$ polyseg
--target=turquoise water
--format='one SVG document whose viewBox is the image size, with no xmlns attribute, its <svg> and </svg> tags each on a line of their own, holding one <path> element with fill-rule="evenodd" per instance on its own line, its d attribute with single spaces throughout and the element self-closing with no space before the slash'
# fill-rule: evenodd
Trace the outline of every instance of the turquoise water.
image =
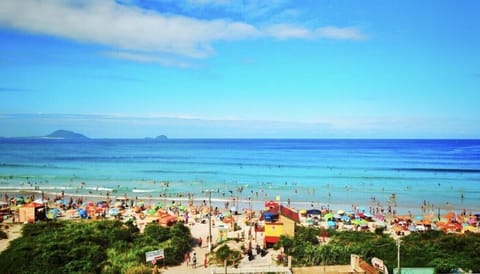
<svg viewBox="0 0 480 274">
<path fill-rule="evenodd" d="M 373 198 L 383 206 L 387 205 L 391 194 L 395 192 L 397 207 L 419 208 L 423 202 L 444 209 L 466 209 L 480 212 L 480 140 L 290 140 L 236 139 L 186 140 L 175 139 L 165 141 L 139 140 L 92 140 L 84 141 L 50 140 L 0 139 L 0 187 L 4 189 L 10 188 L 35 189 L 57 193 L 100 194 L 113 194 L 156 198 L 161 196 L 176 197 L 192 193 L 198 198 L 206 197 L 202 190 L 216 190 L 211 197 L 215 199 L 223 199 L 233 196 L 245 201 L 274 199 L 279 195 L 281 200 L 316 205 L 338 204 L 367 206 L 372 204 Z"/>
</svg>

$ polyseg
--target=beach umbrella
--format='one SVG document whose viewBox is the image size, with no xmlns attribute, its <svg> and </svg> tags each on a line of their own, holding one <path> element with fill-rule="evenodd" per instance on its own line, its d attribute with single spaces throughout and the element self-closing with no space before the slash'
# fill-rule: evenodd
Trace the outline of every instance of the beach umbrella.
<svg viewBox="0 0 480 274">
<path fill-rule="evenodd" d="M 330 227 L 335 227 L 336 226 L 336 222 L 334 221 L 327 221 L 327 226 Z"/>
<path fill-rule="evenodd" d="M 108 207 L 108 203 L 105 201 L 101 201 L 97 202 L 97 207 L 102 208 L 106 208 Z"/>
<path fill-rule="evenodd" d="M 88 216 L 87 210 L 85 209 L 79 209 L 78 213 L 79 215 L 82 219 L 86 219 Z"/>
<path fill-rule="evenodd" d="M 118 214 L 119 213 L 117 208 L 111 208 L 109 211 L 109 215 L 112 216 L 117 216 Z"/>
<path fill-rule="evenodd" d="M 337 213 L 338 215 L 342 215 L 346 213 L 345 212 L 344 210 L 338 210 Z"/>
<path fill-rule="evenodd" d="M 420 221 L 424 219 L 424 216 L 420 215 L 416 215 L 418 216 L 415 216 L 415 220 L 416 220 Z"/>
<path fill-rule="evenodd" d="M 222 219 L 223 223 L 230 223 L 234 222 L 234 220 L 233 216 L 229 216 Z"/>
<path fill-rule="evenodd" d="M 325 220 L 326 219 L 329 219 L 334 217 L 333 213 L 328 213 L 324 215 Z"/>
<path fill-rule="evenodd" d="M 306 214 L 311 215 L 321 215 L 321 211 L 317 209 L 309 209 L 311 210 L 307 210 L 306 213 Z"/>
<path fill-rule="evenodd" d="M 443 228 L 447 230 L 459 231 L 463 228 L 461 224 L 455 223 L 450 223 L 448 224 Z"/>
<path fill-rule="evenodd" d="M 345 222 L 349 222 L 350 221 L 350 217 L 345 215 L 343 215 L 342 217 L 341 215 L 341 220 Z"/>
<path fill-rule="evenodd" d="M 57 208 L 53 208 L 51 209 L 50 209 L 47 215 L 48 218 L 53 220 L 57 219 L 58 215 L 60 212 Z"/>
<path fill-rule="evenodd" d="M 450 211 L 451 212 L 447 212 L 445 215 L 445 218 L 449 220 L 450 220 L 454 218 L 455 218 L 456 214 L 454 212 Z"/>
<path fill-rule="evenodd" d="M 395 232 L 399 232 L 403 230 L 403 228 L 401 226 L 397 225 L 396 224 L 393 228 L 393 229 Z"/>
<path fill-rule="evenodd" d="M 161 208 L 165 205 L 161 202 L 158 202 L 156 205 L 157 208 Z"/>
<path fill-rule="evenodd" d="M 378 221 L 379 220 L 383 221 L 385 218 L 385 216 L 381 214 L 376 214 L 375 217 Z"/>
<path fill-rule="evenodd" d="M 151 208 L 147 210 L 146 213 L 146 214 L 150 216 L 154 216 L 156 212 L 156 210 L 152 208 Z"/>
<path fill-rule="evenodd" d="M 266 202 L 265 203 L 265 207 L 272 208 L 276 208 L 278 207 L 278 203 L 275 202 L 271 200 Z"/>
<path fill-rule="evenodd" d="M 299 213 L 302 215 L 303 215 L 307 214 L 307 210 L 305 209 L 300 209 Z"/>
<path fill-rule="evenodd" d="M 477 232 L 477 228 L 476 228 L 473 226 L 470 225 L 463 228 L 463 230 L 464 234 L 466 232 L 471 232 L 475 233 Z"/>
</svg>

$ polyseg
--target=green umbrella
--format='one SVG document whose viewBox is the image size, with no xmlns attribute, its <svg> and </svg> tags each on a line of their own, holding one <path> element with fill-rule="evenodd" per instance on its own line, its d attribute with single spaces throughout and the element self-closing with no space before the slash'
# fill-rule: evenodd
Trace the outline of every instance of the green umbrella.
<svg viewBox="0 0 480 274">
<path fill-rule="evenodd" d="M 360 225 L 361 224 L 361 220 L 359 219 L 354 219 L 354 220 L 350 222 L 355 225 Z"/>
<path fill-rule="evenodd" d="M 324 215 L 325 220 L 326 219 L 329 219 L 334 217 L 333 213 L 328 213 Z"/>
</svg>

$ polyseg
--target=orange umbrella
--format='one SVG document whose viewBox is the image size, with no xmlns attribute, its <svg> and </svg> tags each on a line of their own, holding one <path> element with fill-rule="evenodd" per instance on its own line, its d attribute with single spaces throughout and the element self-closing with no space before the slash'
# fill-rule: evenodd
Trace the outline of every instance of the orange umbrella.
<svg viewBox="0 0 480 274">
<path fill-rule="evenodd" d="M 399 232 L 403 230 L 401 226 L 397 225 L 396 224 L 393 228 L 393 229 L 395 232 Z"/>
<path fill-rule="evenodd" d="M 449 220 L 455 218 L 456 214 L 453 212 L 451 211 L 445 214 L 445 218 Z"/>
<path fill-rule="evenodd" d="M 234 220 L 233 216 L 230 216 L 223 218 L 223 222 L 226 223 L 230 223 L 234 222 Z"/>
</svg>

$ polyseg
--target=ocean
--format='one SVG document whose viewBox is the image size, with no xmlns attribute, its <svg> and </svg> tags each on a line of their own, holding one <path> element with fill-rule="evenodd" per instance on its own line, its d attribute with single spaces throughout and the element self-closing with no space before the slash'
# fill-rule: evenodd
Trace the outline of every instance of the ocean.
<svg viewBox="0 0 480 274">
<path fill-rule="evenodd" d="M 0 192 L 15 188 L 25 192 L 36 190 L 52 193 L 72 193 L 86 195 L 135 196 L 143 199 L 184 198 L 190 193 L 197 199 L 206 199 L 209 190 L 214 201 L 236 198 L 239 207 L 247 207 L 256 202 L 274 199 L 284 202 L 289 201 L 299 207 L 321 206 L 344 207 L 355 205 L 363 207 L 392 206 L 399 209 L 420 210 L 421 205 L 427 205 L 430 210 L 463 210 L 480 212 L 480 140 L 381 140 L 347 139 L 174 139 L 165 140 L 97 139 L 83 141 L 50 139 L 0 139 Z"/>
</svg>

